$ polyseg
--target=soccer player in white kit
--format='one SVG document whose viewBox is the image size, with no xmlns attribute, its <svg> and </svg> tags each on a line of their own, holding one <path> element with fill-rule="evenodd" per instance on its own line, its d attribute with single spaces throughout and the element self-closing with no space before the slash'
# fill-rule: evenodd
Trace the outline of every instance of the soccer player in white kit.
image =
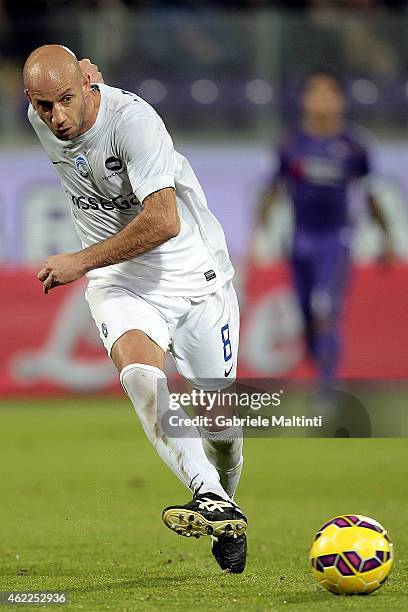
<svg viewBox="0 0 408 612">
<path fill-rule="evenodd" d="M 25 91 L 30 103 L 28 117 L 42 145 L 53 164 L 70 203 L 74 223 L 83 246 L 79 252 L 49 256 L 37 275 L 46 294 L 56 286 L 72 282 L 86 275 L 88 279 L 86 298 L 106 349 L 119 371 L 122 385 L 132 402 L 146 434 L 165 463 L 194 494 L 191 503 L 166 507 L 162 516 L 166 525 L 180 535 L 191 536 L 212 535 L 212 553 L 222 569 L 238 574 L 245 569 L 247 518 L 233 501 L 242 468 L 242 431 L 238 427 L 225 429 L 214 427 L 175 437 L 163 433 L 161 422 L 169 408 L 169 393 L 164 372 L 164 354 L 170 349 L 181 375 L 195 388 L 212 391 L 231 386 L 236 374 L 239 330 L 239 309 L 232 281 L 233 273 L 222 228 L 208 208 L 203 191 L 187 160 L 173 149 L 173 143 L 161 119 L 153 108 L 135 94 L 98 83 L 91 84 L 91 70 L 84 70 L 70 50 L 58 45 L 46 45 L 33 51 L 24 65 Z"/>
</svg>

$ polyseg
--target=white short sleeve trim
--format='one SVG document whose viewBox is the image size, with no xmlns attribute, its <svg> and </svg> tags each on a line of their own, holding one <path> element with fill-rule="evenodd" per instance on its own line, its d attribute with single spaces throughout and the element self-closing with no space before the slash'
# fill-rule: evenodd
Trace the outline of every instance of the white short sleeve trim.
<svg viewBox="0 0 408 612">
<path fill-rule="evenodd" d="M 135 189 L 135 193 L 139 201 L 142 203 L 145 198 L 151 194 L 162 189 L 167 188 L 175 188 L 175 181 L 174 176 L 166 174 L 152 178 L 142 184 Z"/>
</svg>

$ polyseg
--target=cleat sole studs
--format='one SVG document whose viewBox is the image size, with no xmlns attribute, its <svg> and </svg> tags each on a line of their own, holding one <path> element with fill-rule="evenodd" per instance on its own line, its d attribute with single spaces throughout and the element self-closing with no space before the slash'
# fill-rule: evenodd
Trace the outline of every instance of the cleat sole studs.
<svg viewBox="0 0 408 612">
<path fill-rule="evenodd" d="M 188 518 L 189 522 L 193 522 L 195 518 L 194 515 L 190 515 Z"/>
<path fill-rule="evenodd" d="M 206 532 L 209 534 L 212 534 L 213 532 L 214 531 L 212 526 L 210 525 L 209 524 L 206 528 Z"/>
</svg>

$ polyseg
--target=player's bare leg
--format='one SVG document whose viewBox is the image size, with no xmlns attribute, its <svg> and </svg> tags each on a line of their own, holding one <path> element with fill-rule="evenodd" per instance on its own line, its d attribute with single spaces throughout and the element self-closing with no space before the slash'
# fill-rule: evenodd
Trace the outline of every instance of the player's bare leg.
<svg viewBox="0 0 408 612">
<path fill-rule="evenodd" d="M 127 332 L 120 337 L 113 345 L 111 351 L 111 357 L 119 372 L 125 367 L 135 362 L 150 365 L 163 371 L 164 365 L 164 351 L 141 330 L 134 329 Z"/>
</svg>

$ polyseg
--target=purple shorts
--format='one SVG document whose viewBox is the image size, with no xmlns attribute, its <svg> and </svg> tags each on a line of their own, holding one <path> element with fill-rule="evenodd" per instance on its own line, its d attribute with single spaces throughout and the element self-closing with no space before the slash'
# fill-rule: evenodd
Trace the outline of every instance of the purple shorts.
<svg viewBox="0 0 408 612">
<path fill-rule="evenodd" d="M 326 318 L 337 319 L 342 309 L 350 262 L 350 231 L 347 227 L 339 231 L 322 234 L 318 234 L 306 232 L 297 232 L 294 237 L 292 257 L 293 278 L 296 292 L 304 315 L 307 320 L 314 318 Z"/>
</svg>

